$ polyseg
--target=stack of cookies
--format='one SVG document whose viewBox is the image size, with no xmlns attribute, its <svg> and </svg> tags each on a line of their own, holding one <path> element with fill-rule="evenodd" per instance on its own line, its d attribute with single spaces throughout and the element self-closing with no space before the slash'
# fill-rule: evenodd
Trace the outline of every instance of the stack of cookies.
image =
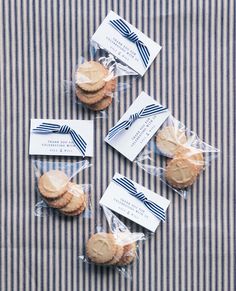
<svg viewBox="0 0 236 291">
<path fill-rule="evenodd" d="M 44 200 L 50 207 L 58 209 L 62 214 L 69 216 L 73 216 L 78 215 L 82 213 L 86 207 L 87 202 L 86 195 L 80 185 L 70 182 L 68 177 L 63 171 L 55 170 L 50 170 L 42 175 L 39 179 L 38 183 L 38 187 L 41 194 Z"/>
<path fill-rule="evenodd" d="M 163 129 L 159 131 L 156 137 L 156 143 L 159 150 L 165 155 L 172 158 L 167 164 L 165 173 L 165 177 L 168 183 L 172 186 L 178 189 L 183 189 L 193 184 L 203 169 L 205 164 L 203 155 L 201 150 L 195 148 L 187 145 L 187 139 L 186 135 L 184 131 L 173 126 L 168 126 Z"/>
<path fill-rule="evenodd" d="M 101 232 L 102 233 L 97 233 L 91 236 L 87 242 L 86 249 L 86 254 L 90 261 L 96 264 L 114 265 L 123 266 L 132 263 L 136 256 L 136 243 L 124 244 L 118 243 L 113 234 L 109 233 Z"/>
<path fill-rule="evenodd" d="M 80 102 L 86 106 L 90 109 L 94 111 L 100 111 L 106 109 L 111 104 L 113 99 L 112 94 L 115 90 L 116 86 L 116 79 L 112 77 L 108 70 L 103 65 L 98 62 L 94 61 L 89 61 L 81 64 L 76 72 L 75 78 L 76 82 L 76 95 Z"/>
</svg>

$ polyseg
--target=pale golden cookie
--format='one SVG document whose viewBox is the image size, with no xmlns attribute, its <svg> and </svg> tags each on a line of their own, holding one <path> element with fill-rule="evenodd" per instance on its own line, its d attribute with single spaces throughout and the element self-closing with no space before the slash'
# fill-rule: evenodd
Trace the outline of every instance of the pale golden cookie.
<svg viewBox="0 0 236 291">
<path fill-rule="evenodd" d="M 187 142 L 187 138 L 186 137 L 185 132 L 173 126 L 168 126 L 159 131 L 156 137 L 156 142 L 157 146 L 161 153 L 162 153 L 168 157 L 173 157 L 179 145 L 185 144 Z"/>
<path fill-rule="evenodd" d="M 39 179 L 38 183 L 38 187 L 41 194 L 46 198 L 57 198 L 63 195 L 67 190 L 69 179 L 66 174 L 62 171 L 56 170 L 50 170 L 42 175 Z"/>
<path fill-rule="evenodd" d="M 104 98 L 108 96 L 113 92 L 114 92 L 116 85 L 116 79 L 109 80 L 111 81 L 106 82 L 105 86 L 99 90 L 95 92 L 86 92 L 81 89 L 82 88 L 76 87 L 76 95 L 80 101 L 86 105 L 92 105 L 97 103 L 103 99 Z"/>
<path fill-rule="evenodd" d="M 199 173 L 198 169 L 192 162 L 185 158 L 173 158 L 168 164 L 166 168 L 165 177 L 168 183 L 174 187 L 180 189 L 182 189 L 192 185 L 195 181 Z"/>
<path fill-rule="evenodd" d="M 107 81 L 107 83 L 109 86 L 107 88 L 107 94 L 115 91 L 117 84 L 117 79 L 116 78 L 112 78 L 114 79 L 109 79 L 111 80 Z"/>
<path fill-rule="evenodd" d="M 88 108 L 94 111 L 99 111 L 104 110 L 111 105 L 111 104 L 113 100 L 114 99 L 110 96 L 105 96 L 102 100 L 92 105 L 87 105 Z"/>
<path fill-rule="evenodd" d="M 174 158 L 178 158 L 183 157 L 187 158 L 188 160 L 194 164 L 199 171 L 203 170 L 205 162 L 204 163 L 204 158 L 201 150 L 195 148 L 190 146 L 179 146 L 176 151 Z"/>
<path fill-rule="evenodd" d="M 106 82 L 105 80 L 108 74 L 108 70 L 102 65 L 98 62 L 93 61 L 89 61 L 84 63 L 80 65 L 76 73 L 76 83 L 81 89 L 85 91 L 92 92 L 96 91 L 100 89 L 104 86 Z"/>
<path fill-rule="evenodd" d="M 107 262 L 108 265 L 113 265 L 119 262 L 119 261 L 122 257 L 124 252 L 124 247 L 121 245 L 117 244 L 117 249 L 115 254 L 111 261 Z"/>
<path fill-rule="evenodd" d="M 44 198 L 45 202 L 51 207 L 54 208 L 59 208 L 57 209 L 65 207 L 71 200 L 73 195 L 69 192 L 68 191 L 63 194 L 63 195 L 58 198 L 51 199 L 47 198 Z"/>
<path fill-rule="evenodd" d="M 111 261 L 114 256 L 116 252 L 117 246 L 113 235 L 108 233 L 97 233 L 93 235 L 92 235 L 88 241 L 87 240 L 86 248 L 86 252 L 89 259 L 95 263 L 103 264 L 108 262 Z"/>
<path fill-rule="evenodd" d="M 63 214 L 67 216 L 76 216 L 81 214 L 85 209 L 87 204 L 85 203 L 87 202 L 84 202 L 81 207 L 76 210 L 72 212 L 69 212 L 61 211 L 61 209 L 58 210 Z"/>
<path fill-rule="evenodd" d="M 83 195 L 84 193 L 84 191 L 82 186 L 78 184 L 71 182 L 68 185 L 68 192 L 72 193 L 75 196 L 80 197 L 82 193 Z"/>
<path fill-rule="evenodd" d="M 80 101 L 86 105 L 90 105 L 95 104 L 103 99 L 105 94 L 105 89 L 104 87 L 101 89 L 97 91 L 93 92 L 86 92 L 81 89 L 82 88 L 76 87 L 76 95 Z"/>
<path fill-rule="evenodd" d="M 123 254 L 121 258 L 117 263 L 117 265 L 121 266 L 126 265 L 127 265 L 133 262 L 133 261 L 136 257 L 136 244 L 135 242 L 124 246 Z"/>
<path fill-rule="evenodd" d="M 73 183 L 69 183 L 71 184 L 68 190 L 72 195 L 72 198 L 68 204 L 64 207 L 60 209 L 61 212 L 65 212 L 68 213 L 76 211 L 82 206 L 85 201 L 86 197 L 86 196 L 83 190 L 79 185 Z"/>
</svg>

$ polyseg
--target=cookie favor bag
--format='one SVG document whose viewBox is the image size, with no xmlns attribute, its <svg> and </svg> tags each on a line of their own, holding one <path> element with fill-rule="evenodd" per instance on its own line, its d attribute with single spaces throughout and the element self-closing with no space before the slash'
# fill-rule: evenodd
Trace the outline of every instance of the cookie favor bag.
<svg viewBox="0 0 236 291">
<path fill-rule="evenodd" d="M 170 115 L 158 130 L 152 139 L 136 159 L 135 161 L 139 166 L 150 174 L 158 177 L 176 192 L 185 198 L 187 198 L 187 191 L 196 181 L 204 170 L 208 167 L 213 159 L 218 158 L 219 150 L 201 140 L 197 135 L 197 134 L 190 130 L 183 124 L 171 115 Z M 161 167 L 157 165 L 158 160 L 160 156 L 166 157 L 165 166 Z"/>
<path fill-rule="evenodd" d="M 81 214 L 85 216 L 90 216 L 90 200 L 91 184 L 78 184 L 75 180 L 75 176 L 90 166 L 89 162 L 86 160 L 79 162 L 53 162 L 34 160 L 34 164 L 35 176 L 37 180 L 36 185 L 36 193 L 43 199 L 35 205 L 35 215 L 42 217 L 50 214 L 54 209 L 60 214 L 66 216 L 77 216 Z"/>
<path fill-rule="evenodd" d="M 84 261 L 83 262 L 102 266 L 107 267 L 111 267 L 115 268 L 120 272 L 127 278 L 131 279 L 130 268 L 135 262 L 138 258 L 138 242 L 145 239 L 145 235 L 140 232 L 131 232 L 124 223 L 122 223 L 114 213 L 104 206 L 102 208 L 106 217 L 108 227 L 96 226 L 96 230 L 90 234 L 84 248 L 84 253 L 78 258 Z"/>
<path fill-rule="evenodd" d="M 116 172 L 99 202 L 102 207 L 110 229 L 97 225 L 95 230 L 91 232 L 87 240 L 84 250 L 84 254 L 79 257 L 86 263 L 91 263 L 111 267 L 116 267 L 123 274 L 127 277 L 131 278 L 129 266 L 132 266 L 138 258 L 137 253 L 137 242 L 153 235 L 161 223 L 166 221 L 166 212 L 169 206 L 170 201 L 126 177 Z M 128 219 L 127 224 L 122 223 L 112 211 Z M 131 231 L 134 226 L 136 230 L 138 224 L 140 229 L 142 229 L 142 232 L 135 232 Z"/>
<path fill-rule="evenodd" d="M 81 57 L 73 75 L 73 87 L 77 98 L 79 102 L 94 111 L 100 111 L 105 109 L 111 105 L 115 93 L 128 87 L 127 82 L 120 83 L 120 77 L 131 76 L 143 76 L 162 48 L 155 42 L 149 38 L 114 12 L 109 13 L 92 37 L 90 44 L 90 60 L 86 60 Z"/>
</svg>

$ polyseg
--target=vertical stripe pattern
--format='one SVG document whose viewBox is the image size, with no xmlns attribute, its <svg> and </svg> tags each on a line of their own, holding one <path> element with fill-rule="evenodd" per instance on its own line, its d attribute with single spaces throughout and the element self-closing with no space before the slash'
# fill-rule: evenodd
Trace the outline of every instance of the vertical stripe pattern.
<svg viewBox="0 0 236 291">
<path fill-rule="evenodd" d="M 183 290 L 235 290 L 235 243 L 236 239 L 235 190 L 236 171 L 235 167 L 236 105 L 236 3 L 232 0 L 195 0 L 191 1 L 155 0 L 104 1 L 86 0 L 1 0 L 0 19 L 0 107 L 1 113 L 0 150 L 1 154 L 0 167 L 1 206 L 0 219 L 0 290 L 32 291 L 37 290 L 93 290 L 120 291 L 148 290 L 152 291 Z M 221 155 L 201 176 L 186 201 L 172 192 L 156 178 L 149 175 L 127 160 L 102 141 L 105 136 L 143 89 L 159 102 L 170 109 L 176 118 L 198 133 L 200 138 L 220 149 Z M 28 154 L 29 130 L 30 118 L 94 119 L 95 129 L 94 133 L 95 145 L 93 166 L 78 175 L 77 182 L 93 185 L 91 200 L 93 219 L 59 217 L 53 214 L 45 218 L 34 217 L 34 205 L 40 200 L 35 191 L 35 179 L 31 159 Z M 71 75 L 81 55 L 88 57 L 88 40 L 106 15 L 111 9 L 163 46 L 161 52 L 143 78 L 130 82 L 130 77 L 121 80 L 131 85 L 116 98 L 108 111 L 108 117 L 104 119 L 76 105 L 71 92 L 64 93 L 63 80 L 71 80 Z M 78 258 L 83 250 L 84 242 L 98 225 L 106 225 L 105 216 L 98 206 L 99 200 L 116 171 L 171 200 L 165 223 L 159 226 L 157 233 L 139 246 L 139 259 L 130 270 L 131 280 L 127 280 L 113 269 L 97 268 L 82 263 Z M 135 231 L 142 231 L 139 226 L 123 219 Z M 59 162 L 57 157 L 45 157 L 44 161 Z M 159 158 L 156 165 L 164 166 L 165 158 Z M 76 158 L 60 158 L 62 162 L 68 161 L 75 162 Z"/>
</svg>

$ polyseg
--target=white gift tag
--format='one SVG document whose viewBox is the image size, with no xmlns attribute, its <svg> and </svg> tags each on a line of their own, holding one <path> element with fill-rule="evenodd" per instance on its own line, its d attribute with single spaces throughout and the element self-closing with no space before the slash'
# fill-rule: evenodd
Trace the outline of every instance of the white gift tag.
<svg viewBox="0 0 236 291">
<path fill-rule="evenodd" d="M 111 53 L 139 74 L 143 76 L 154 60 L 160 51 L 161 50 L 161 46 L 152 40 L 132 25 L 126 21 L 118 15 L 111 10 L 102 23 L 92 37 L 92 41 L 95 41 L 97 44 Z M 116 21 L 121 19 L 121 23 L 117 22 L 117 27 L 113 25 L 111 21 Z M 126 36 L 122 35 L 125 34 Z"/>
<path fill-rule="evenodd" d="M 123 178 L 123 176 L 117 173 L 113 176 L 113 181 L 109 185 L 101 199 L 99 203 L 118 213 L 127 218 L 144 227 L 153 232 L 155 231 L 159 224 L 160 224 L 161 220 L 154 215 L 145 205 L 142 201 L 137 198 L 133 196 L 124 188 L 117 184 L 114 180 L 118 178 Z M 147 199 L 155 203 L 162 208 L 165 213 L 170 203 L 170 201 L 163 197 L 140 185 L 129 179 L 133 183 L 137 190 L 137 192 L 142 192 Z"/>
<path fill-rule="evenodd" d="M 129 129 L 121 131 L 117 135 L 110 139 L 108 134 L 105 138 L 105 141 L 114 148 L 127 158 L 132 162 L 141 151 L 160 127 L 170 114 L 168 110 L 166 111 L 157 113 L 157 114 L 146 117 L 136 119 Z M 122 122 L 129 119 L 130 115 L 138 112 L 147 106 L 153 104 L 159 105 L 160 104 L 144 92 L 142 92 L 129 108 L 119 121 L 118 121 L 116 125 L 120 124 Z"/>
<path fill-rule="evenodd" d="M 43 123 L 55 124 L 60 126 L 64 125 L 68 126 L 76 132 L 86 143 L 85 156 L 92 157 L 93 155 L 93 121 L 89 120 L 68 120 L 46 119 L 31 119 L 30 134 L 30 138 L 29 155 L 41 155 L 64 156 L 83 156 L 82 152 L 75 144 L 70 133 L 44 133 L 34 132 L 34 130 Z"/>
</svg>

